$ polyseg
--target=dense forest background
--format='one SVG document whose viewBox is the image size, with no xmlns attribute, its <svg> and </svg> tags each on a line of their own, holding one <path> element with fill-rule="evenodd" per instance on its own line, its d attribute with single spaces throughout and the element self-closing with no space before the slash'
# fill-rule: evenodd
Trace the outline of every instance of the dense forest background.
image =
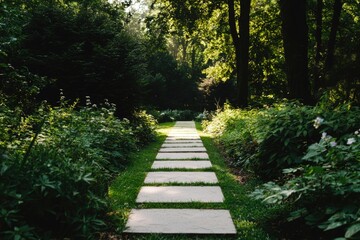
<svg viewBox="0 0 360 240">
<path fill-rule="evenodd" d="M 14 106 L 23 107 L 24 112 L 31 112 L 35 102 L 46 100 L 53 104 L 58 101 L 60 88 L 69 100 L 79 98 L 85 103 L 85 96 L 90 96 L 95 104 L 106 99 L 118 105 L 118 115 L 127 116 L 137 108 L 177 109 L 210 110 L 227 101 L 238 106 L 257 106 L 271 103 L 284 98 L 294 98 L 313 105 L 323 96 L 336 104 L 347 100 L 359 104 L 359 67 L 360 41 L 359 2 L 355 0 L 291 2 L 270 0 L 264 1 L 201 1 L 158 1 L 110 2 L 101 0 L 53 1 L 13 1 L 1 0 L 0 11 L 1 99 Z"/>
</svg>

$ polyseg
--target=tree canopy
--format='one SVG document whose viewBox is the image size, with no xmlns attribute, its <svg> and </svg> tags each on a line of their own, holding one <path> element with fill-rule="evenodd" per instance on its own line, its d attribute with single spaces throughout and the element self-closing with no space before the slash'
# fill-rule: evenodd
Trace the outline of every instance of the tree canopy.
<svg viewBox="0 0 360 240">
<path fill-rule="evenodd" d="M 118 105 L 118 115 L 126 116 L 140 107 L 163 109 L 169 108 L 202 110 L 212 108 L 227 101 L 241 107 L 262 105 L 284 98 L 296 99 L 308 104 L 314 104 L 326 93 L 334 103 L 349 101 L 359 104 L 359 44 L 360 40 L 359 5 L 357 0 L 278 1 L 274 0 L 259 1 L 227 0 L 177 1 L 173 0 L 135 1 L 137 8 L 131 7 L 131 2 L 96 0 L 85 0 L 14 1 L 2 0 L 0 8 L 0 25 L 1 95 L 4 101 L 26 105 L 27 111 L 32 110 L 30 102 L 46 100 L 56 105 L 60 88 L 69 99 L 91 97 L 95 103 L 108 99 Z"/>
</svg>

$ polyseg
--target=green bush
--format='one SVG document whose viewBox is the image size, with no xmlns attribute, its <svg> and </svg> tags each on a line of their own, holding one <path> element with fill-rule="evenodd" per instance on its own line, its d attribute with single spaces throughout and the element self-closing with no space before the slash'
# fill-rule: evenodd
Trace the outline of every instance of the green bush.
<svg viewBox="0 0 360 240">
<path fill-rule="evenodd" d="M 157 123 L 157 122 L 153 116 L 148 114 L 144 111 L 138 111 L 136 112 L 135 112 L 132 119 L 131 120 L 131 124 L 133 132 L 135 136 L 136 142 L 138 145 L 142 146 L 155 140 L 156 135 L 155 132 L 155 127 Z"/>
<path fill-rule="evenodd" d="M 316 226 L 325 231 L 331 231 L 334 237 L 345 237 L 341 239 L 359 239 L 360 235 L 360 186 L 360 136 L 359 132 L 360 116 L 360 109 L 347 104 L 343 104 L 335 107 L 321 105 L 313 107 L 290 102 L 259 110 L 246 110 L 232 109 L 228 107 L 214 115 L 211 121 L 204 121 L 203 124 L 207 131 L 213 134 L 217 142 L 226 154 L 232 165 L 250 170 L 262 178 L 272 180 L 253 192 L 252 196 L 268 203 L 283 203 L 291 204 L 293 212 L 289 213 L 288 221 L 301 220 L 312 226 Z"/>
<path fill-rule="evenodd" d="M 344 132 L 348 133 L 355 130 L 360 119 L 360 111 L 355 108 L 350 110 L 348 105 L 343 105 L 335 109 L 319 107 L 304 106 L 290 102 L 259 110 L 243 110 L 233 109 L 226 107 L 223 111 L 217 112 L 210 122 L 204 121 L 204 128 L 215 136 L 217 141 L 227 154 L 232 163 L 237 166 L 246 168 L 255 172 L 256 174 L 265 179 L 273 179 L 281 176 L 282 169 L 299 165 L 303 161 L 302 157 L 310 144 L 315 143 L 318 139 L 319 134 L 323 131 L 327 131 L 333 136 L 338 137 Z M 328 120 L 319 125 L 318 128 L 314 128 L 314 119 L 320 119 L 324 118 Z"/>
<path fill-rule="evenodd" d="M 160 112 L 155 116 L 157 120 L 159 123 L 177 121 L 191 121 L 195 119 L 195 118 L 198 114 L 190 110 L 172 110 L 168 109 Z"/>
<path fill-rule="evenodd" d="M 316 226 L 325 231 L 332 231 L 336 230 L 337 237 L 344 236 L 340 239 L 360 239 L 360 233 L 360 138 L 359 129 L 352 134 L 345 134 L 337 139 L 324 132 L 320 141 L 309 146 L 306 154 L 303 158 L 304 163 L 296 168 L 283 169 L 286 180 L 284 184 L 269 182 L 265 184 L 254 192 L 252 194 L 255 198 L 263 200 L 268 203 L 280 203 L 289 202 L 296 203 L 295 211 L 291 212 L 288 220 L 304 219 L 307 224 Z"/>
<path fill-rule="evenodd" d="M 88 97 L 86 107 L 76 108 L 76 104 L 67 104 L 63 98 L 60 107 L 43 106 L 33 115 L 26 117 L 21 117 L 15 112 L 10 110 L 4 105 L 0 106 L 4 111 L 0 111 L 0 127 L 6 131 L 1 132 L 0 151 L 1 162 L 0 167 L 0 239 L 61 239 L 65 238 L 88 239 L 98 238 L 99 233 L 108 229 L 110 220 L 107 214 L 107 188 L 113 174 L 126 165 L 129 154 L 150 140 L 154 134 L 150 119 L 144 112 L 138 113 L 135 118 L 138 122 L 114 118 L 115 107 L 106 102 L 104 106 L 93 106 Z M 140 136 L 146 133 L 151 135 L 144 139 Z"/>
</svg>

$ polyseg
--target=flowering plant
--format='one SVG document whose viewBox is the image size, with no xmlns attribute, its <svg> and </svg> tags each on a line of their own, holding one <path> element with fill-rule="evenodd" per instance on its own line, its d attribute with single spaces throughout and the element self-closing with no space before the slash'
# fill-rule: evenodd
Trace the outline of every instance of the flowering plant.
<svg viewBox="0 0 360 240">
<path fill-rule="evenodd" d="M 304 162 L 298 168 L 288 168 L 283 170 L 286 181 L 283 185 L 273 182 L 269 182 L 263 185 L 263 187 L 254 191 L 251 196 L 269 203 L 298 202 L 300 207 L 291 213 L 288 220 L 291 221 L 301 218 L 305 220 L 307 224 L 316 226 L 325 231 L 338 230 L 335 234 L 339 232 L 343 232 L 345 239 L 358 239 L 360 235 L 360 141 L 359 129 L 353 133 L 343 135 L 337 139 L 331 136 L 326 132 L 322 132 L 321 139 L 316 143 L 309 146 L 307 152 L 303 158 Z M 314 120 L 314 127 L 317 128 L 326 120 L 318 118 Z"/>
</svg>

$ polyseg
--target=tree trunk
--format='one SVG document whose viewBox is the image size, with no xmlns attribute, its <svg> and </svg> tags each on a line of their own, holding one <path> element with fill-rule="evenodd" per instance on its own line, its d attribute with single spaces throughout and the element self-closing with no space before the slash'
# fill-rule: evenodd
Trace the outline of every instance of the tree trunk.
<svg viewBox="0 0 360 240">
<path fill-rule="evenodd" d="M 312 103 L 310 89 L 310 84 L 308 74 L 308 28 L 306 20 L 306 1 L 302 0 L 280 0 L 280 11 L 282 22 L 282 32 L 285 56 L 286 72 L 289 89 L 289 97 L 292 99 L 297 99 L 306 104 Z"/>
<path fill-rule="evenodd" d="M 336 84 L 336 82 L 330 81 L 329 78 L 329 73 L 332 69 L 334 64 L 334 55 L 336 40 L 336 36 L 339 26 L 340 20 L 340 16 L 343 4 L 341 0 L 335 0 L 333 10 L 333 18 L 332 18 L 330 34 L 327 47 L 327 55 L 325 61 L 325 68 L 324 66 L 325 73 L 327 77 L 328 82 L 324 85 L 331 86 L 335 84 Z"/>
<path fill-rule="evenodd" d="M 248 88 L 249 74 L 248 66 L 249 58 L 249 20 L 250 8 L 251 0 L 240 0 L 240 4 L 241 10 L 240 9 L 239 28 L 239 34 L 236 27 L 236 21 L 234 5 L 234 0 L 228 0 L 229 21 L 230 31 L 232 38 L 235 50 L 236 66 L 236 70 L 238 93 L 238 106 L 243 108 L 248 106 L 248 102 L 249 92 Z"/>
<path fill-rule="evenodd" d="M 315 67 L 314 77 L 313 84 L 313 91 L 315 98 L 318 94 L 318 91 L 321 84 L 322 77 L 320 72 L 321 70 L 321 65 L 320 67 L 321 62 L 322 48 L 322 21 L 323 13 L 322 15 L 323 9 L 323 0 L 317 0 L 316 17 L 316 30 L 315 34 L 316 44 Z"/>
<path fill-rule="evenodd" d="M 239 69 L 240 74 L 239 81 L 240 81 L 239 86 L 239 103 L 238 103 L 240 107 L 247 107 L 248 105 L 249 89 L 248 91 L 249 73 L 249 47 L 250 43 L 249 36 L 250 12 L 251 0 L 240 0 L 240 8 L 241 6 L 240 13 L 239 23 L 240 43 L 240 71 Z"/>
</svg>

